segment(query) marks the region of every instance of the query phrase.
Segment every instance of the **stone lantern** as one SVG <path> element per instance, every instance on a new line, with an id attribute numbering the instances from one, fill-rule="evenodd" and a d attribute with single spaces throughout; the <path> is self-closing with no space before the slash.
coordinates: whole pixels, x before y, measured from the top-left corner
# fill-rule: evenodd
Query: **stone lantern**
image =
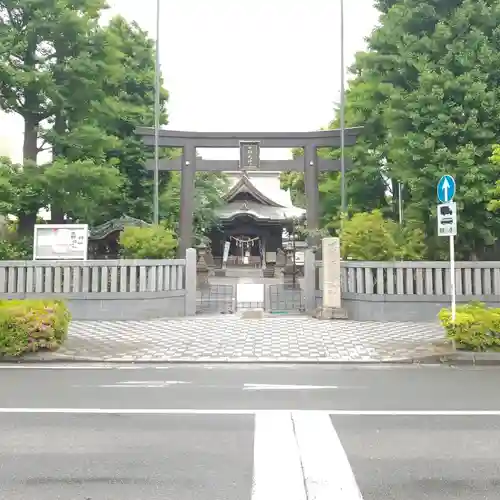
<path id="1" fill-rule="evenodd" d="M 208 276 L 209 278 L 209 268 L 206 261 L 206 256 L 207 246 L 202 242 L 197 248 L 198 253 L 197 266 L 197 288 L 199 289 L 208 287 L 209 283 Z"/>

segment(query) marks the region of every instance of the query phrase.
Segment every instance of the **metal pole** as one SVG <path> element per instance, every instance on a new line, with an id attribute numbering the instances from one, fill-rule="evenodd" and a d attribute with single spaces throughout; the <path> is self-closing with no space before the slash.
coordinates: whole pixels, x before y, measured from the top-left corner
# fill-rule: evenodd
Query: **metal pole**
<path id="1" fill-rule="evenodd" d="M 455 273 L 455 253 L 454 236 L 449 236 L 450 267 L 450 274 L 451 308 L 451 316 L 452 324 L 455 324 L 456 318 L 456 296 Z M 456 342 L 454 338 L 452 341 L 452 348 L 454 352 L 456 349 Z"/>
<path id="2" fill-rule="evenodd" d="M 449 239 L 450 264 L 450 276 L 451 306 L 452 322 L 454 323 L 456 319 L 456 307 L 455 272 L 455 257 L 454 240 L 454 236 L 450 236 Z"/>
<path id="3" fill-rule="evenodd" d="M 340 58 L 341 88 L 340 95 L 340 109 L 341 149 L 340 153 L 341 153 L 340 159 L 341 165 L 341 207 L 342 221 L 345 216 L 347 211 L 346 189 L 345 168 L 345 66 L 344 59 L 345 55 L 344 40 L 344 0 L 340 0 L 340 49 L 341 53 Z"/>
<path id="4" fill-rule="evenodd" d="M 403 221 L 403 217 L 402 198 L 402 194 L 403 190 L 402 185 L 399 181 L 398 184 L 398 198 L 399 218 L 399 223 L 401 227 L 402 225 Z"/>
<path id="5" fill-rule="evenodd" d="M 296 222 L 294 218 L 293 220 L 292 233 L 293 257 L 293 285 L 295 288 L 296 282 L 296 240 L 295 242 L 296 236 Z"/>
<path id="6" fill-rule="evenodd" d="M 154 160 L 155 164 L 154 173 L 154 179 L 153 222 L 156 226 L 159 222 L 159 139 L 160 117 L 161 110 L 160 105 L 161 78 L 160 65 L 160 0 L 156 0 L 156 48 L 155 71 L 155 85 L 154 128 Z"/>

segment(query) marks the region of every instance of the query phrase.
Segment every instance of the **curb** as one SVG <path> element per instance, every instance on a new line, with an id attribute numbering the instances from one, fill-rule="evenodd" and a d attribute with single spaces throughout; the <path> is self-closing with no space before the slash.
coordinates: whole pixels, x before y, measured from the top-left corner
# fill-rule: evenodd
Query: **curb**
<path id="1" fill-rule="evenodd" d="M 389 358 L 377 360 L 347 360 L 299 358 L 165 358 L 161 359 L 151 358 L 132 359 L 120 358 L 102 358 L 78 356 L 55 355 L 48 357 L 8 358 L 0 359 L 0 364 L 23 364 L 40 363 L 47 364 L 80 363 L 112 364 L 157 365 L 168 364 L 177 365 L 184 364 L 199 365 L 203 364 L 224 365 L 250 364 L 255 365 L 288 365 L 292 364 L 303 365 L 388 365 L 402 364 L 411 365 L 425 364 L 422 358 Z M 438 360 L 432 364 L 439 364 Z"/>
<path id="2" fill-rule="evenodd" d="M 487 353 L 465 352 L 457 352 L 439 356 L 442 364 L 466 366 L 500 366 L 500 353 Z"/>
<path id="3" fill-rule="evenodd" d="M 405 358 L 388 358 L 364 360 L 352 360 L 297 358 L 271 358 L 267 357 L 259 358 L 213 358 L 209 357 L 201 358 L 144 358 L 136 359 L 132 357 L 106 358 L 87 356 L 77 356 L 54 353 L 48 356 L 40 355 L 28 356 L 20 358 L 8 357 L 0 358 L 0 364 L 23 364 L 40 363 L 47 364 L 80 363 L 112 364 L 157 365 L 169 364 L 176 365 L 184 364 L 199 365 L 203 364 L 224 365 L 250 364 L 255 365 L 288 365 L 293 364 L 304 365 L 418 365 L 479 366 L 493 366 L 500 365 L 500 353 L 449 352 L 451 353 L 430 354 Z"/>

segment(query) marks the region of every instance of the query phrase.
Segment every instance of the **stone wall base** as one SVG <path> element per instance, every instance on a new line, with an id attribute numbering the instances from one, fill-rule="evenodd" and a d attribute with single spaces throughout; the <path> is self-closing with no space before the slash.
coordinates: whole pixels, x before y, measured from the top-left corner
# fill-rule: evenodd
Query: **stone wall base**
<path id="1" fill-rule="evenodd" d="M 322 320 L 348 319 L 347 309 L 341 307 L 341 308 L 326 307 L 318 307 L 315 311 L 313 315 L 314 318 Z"/>
<path id="2" fill-rule="evenodd" d="M 243 310 L 239 316 L 243 319 L 260 319 L 264 318 L 265 314 L 264 315 L 264 310 L 260 308 L 261 309 L 253 309 Z"/>

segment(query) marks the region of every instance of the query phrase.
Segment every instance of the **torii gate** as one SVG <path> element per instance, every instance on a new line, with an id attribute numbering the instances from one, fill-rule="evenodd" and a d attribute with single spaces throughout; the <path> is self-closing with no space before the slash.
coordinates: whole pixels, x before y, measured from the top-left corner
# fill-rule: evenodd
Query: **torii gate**
<path id="1" fill-rule="evenodd" d="M 181 192 L 179 248 L 179 255 L 184 258 L 186 249 L 192 247 L 193 239 L 194 184 L 196 170 L 205 171 L 249 171 L 254 170 L 277 171 L 297 171 L 304 172 L 305 191 L 307 200 L 307 224 L 309 229 L 318 229 L 319 221 L 319 206 L 318 173 L 322 171 L 340 171 L 340 160 L 318 159 L 317 148 L 330 148 L 340 147 L 341 129 L 307 132 L 263 132 L 257 133 L 249 132 L 199 132 L 177 131 L 161 129 L 159 133 L 159 147 L 174 147 L 183 149 L 182 157 L 170 160 L 160 160 L 159 169 L 163 171 L 181 171 Z M 304 157 L 289 160 L 267 161 L 260 161 L 260 148 L 299 148 L 304 148 Z M 240 148 L 240 160 L 209 160 L 197 159 L 196 148 Z M 150 127 L 139 127 L 136 132 L 147 146 L 155 146 L 155 129 Z M 353 146 L 363 127 L 344 129 L 345 146 Z M 148 161 L 146 166 L 148 170 L 154 170 L 155 166 L 154 161 Z M 346 159 L 346 169 L 350 165 Z"/>

